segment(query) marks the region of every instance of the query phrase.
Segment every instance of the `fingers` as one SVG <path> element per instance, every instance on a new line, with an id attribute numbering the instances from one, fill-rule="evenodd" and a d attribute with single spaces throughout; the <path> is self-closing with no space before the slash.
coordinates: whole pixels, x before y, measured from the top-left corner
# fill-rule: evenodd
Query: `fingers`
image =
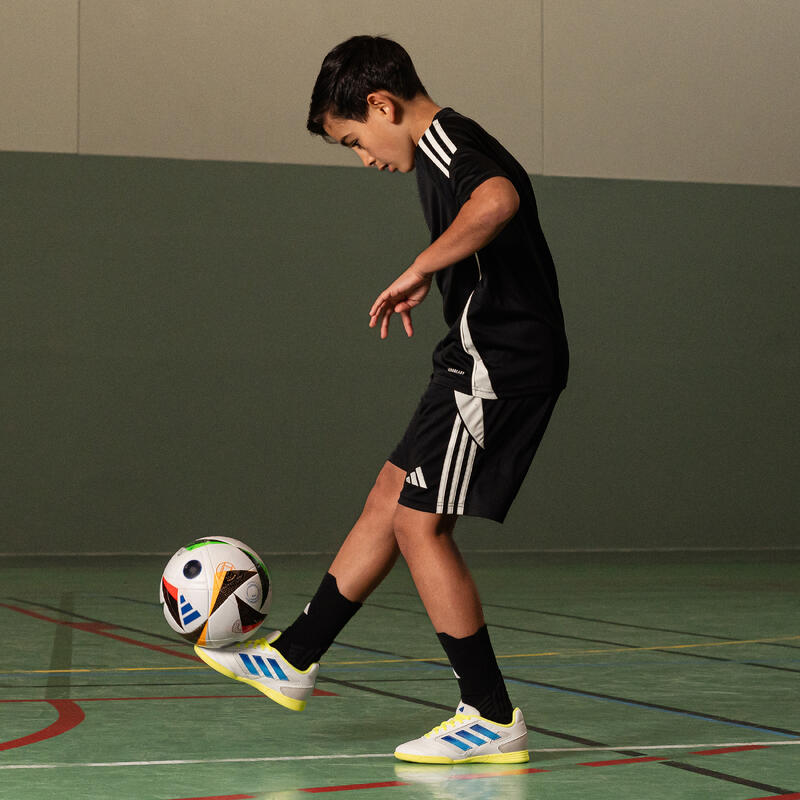
<path id="1" fill-rule="evenodd" d="M 385 297 L 385 291 L 374 303 L 369 313 L 370 318 L 369 327 L 374 329 L 380 322 L 380 336 L 382 340 L 388 337 L 388 331 L 389 319 L 393 311 L 392 305 L 387 304 Z"/>
<path id="2" fill-rule="evenodd" d="M 410 310 L 424 299 L 431 281 L 410 268 L 376 298 L 369 312 L 370 321 L 369 325 L 372 329 L 380 324 L 380 335 L 382 339 L 387 338 L 389 329 L 389 322 L 392 314 L 397 313 L 401 315 L 404 328 L 408 337 L 413 336 L 413 325 L 411 319 Z"/>
<path id="3" fill-rule="evenodd" d="M 413 337 L 413 326 L 410 311 L 406 310 L 401 310 L 400 312 L 402 321 L 403 321 L 404 328 L 408 337 Z"/>
<path id="4" fill-rule="evenodd" d="M 384 304 L 381 304 L 375 311 L 370 313 L 370 318 L 369 327 L 374 329 L 380 322 L 381 338 L 386 338 L 387 333 L 383 332 L 388 329 L 388 317 L 393 313 L 391 307 Z"/>
<path id="5" fill-rule="evenodd" d="M 388 334 L 388 317 L 392 312 L 392 307 L 388 302 L 390 295 L 387 289 L 377 298 L 369 312 L 370 320 L 369 327 L 374 328 L 381 321 L 381 338 L 385 338 Z"/>
<path id="6" fill-rule="evenodd" d="M 389 304 L 393 306 L 406 298 L 416 290 L 425 280 L 420 275 L 409 268 L 407 271 L 396 280 L 378 296 L 369 312 L 370 317 L 380 316 L 381 312 L 381 307 Z"/>
<path id="7" fill-rule="evenodd" d="M 369 312 L 369 316 L 372 318 L 378 317 L 381 312 L 382 307 L 385 306 L 392 294 L 391 289 L 385 289 L 376 299 Z"/>
<path id="8" fill-rule="evenodd" d="M 393 311 L 391 308 L 387 308 L 383 316 L 381 324 L 380 335 L 380 339 L 385 339 L 388 337 L 389 327 L 389 321 Z"/>
<path id="9" fill-rule="evenodd" d="M 396 306 L 386 305 L 381 306 L 375 314 L 370 317 L 369 328 L 375 328 L 380 320 L 380 339 L 387 339 L 389 332 L 389 325 L 391 316 L 396 313 L 400 314 L 405 332 L 408 337 L 413 337 L 413 325 L 410 310 L 410 306 L 406 303 L 401 303 Z"/>

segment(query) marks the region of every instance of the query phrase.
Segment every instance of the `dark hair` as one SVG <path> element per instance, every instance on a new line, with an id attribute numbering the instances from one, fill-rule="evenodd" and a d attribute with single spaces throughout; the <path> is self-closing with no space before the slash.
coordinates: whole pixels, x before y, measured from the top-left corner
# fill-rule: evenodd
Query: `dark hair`
<path id="1" fill-rule="evenodd" d="M 375 90 L 385 90 L 403 99 L 411 99 L 419 94 L 427 94 L 405 49 L 395 42 L 382 37 L 368 36 L 355 36 L 336 46 L 325 57 L 313 90 L 307 124 L 308 130 L 313 134 L 327 136 L 323 125 L 326 115 L 363 122 L 367 117 L 367 96 Z"/>

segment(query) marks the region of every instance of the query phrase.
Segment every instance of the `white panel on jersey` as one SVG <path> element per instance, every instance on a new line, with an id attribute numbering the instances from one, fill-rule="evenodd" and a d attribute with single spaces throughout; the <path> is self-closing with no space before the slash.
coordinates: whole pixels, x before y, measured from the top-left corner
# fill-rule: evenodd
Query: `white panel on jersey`
<path id="1" fill-rule="evenodd" d="M 486 367 L 473 341 L 468 322 L 468 311 L 474 292 L 470 296 L 462 313 L 460 328 L 463 349 L 473 358 L 472 391 L 474 395 L 488 399 L 497 399 Z"/>

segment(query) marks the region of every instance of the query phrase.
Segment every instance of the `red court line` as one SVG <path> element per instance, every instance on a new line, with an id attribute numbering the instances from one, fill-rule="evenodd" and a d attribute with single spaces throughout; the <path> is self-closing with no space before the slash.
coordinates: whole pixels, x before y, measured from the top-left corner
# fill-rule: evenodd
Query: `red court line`
<path id="1" fill-rule="evenodd" d="M 147 700 L 151 701 L 170 700 L 181 700 L 223 699 L 228 700 L 241 698 L 246 699 L 258 698 L 263 699 L 265 695 L 260 694 L 230 695 L 200 695 L 178 696 L 152 696 L 130 697 L 94 698 L 72 698 L 76 702 L 98 702 L 131 701 Z M 339 696 L 334 693 L 314 688 L 313 696 Z M 0 702 L 39 702 L 35 700 L 10 700 L 6 701 L 0 700 Z"/>
<path id="2" fill-rule="evenodd" d="M 358 784 L 324 787 L 302 788 L 293 791 L 308 793 L 316 793 L 340 791 L 347 791 L 374 788 L 387 788 L 399 786 L 410 786 L 415 784 L 398 781 L 386 781 L 388 782 Z M 478 774 L 453 776 L 453 779 L 469 779 L 495 777 L 511 774 L 548 772 L 544 770 L 531 768 L 520 770 L 506 771 L 498 773 L 482 773 Z M 209 796 L 186 798 L 180 798 L 180 800 L 255 800 L 259 795 L 245 794 L 235 794 L 237 795 Z M 800 792 L 791 794 L 777 795 L 765 797 L 751 798 L 751 800 L 800 800 Z"/>
<path id="3" fill-rule="evenodd" d="M 40 702 L 46 702 L 53 706 L 59 714 L 55 722 L 37 732 L 26 736 L 0 743 L 0 751 L 7 750 L 24 746 L 46 740 L 67 732 L 82 722 L 85 718 L 84 712 L 74 701 L 63 699 L 48 699 Z"/>
<path id="4" fill-rule="evenodd" d="M 184 798 L 181 800 L 251 800 L 257 796 L 249 794 L 237 794 L 235 795 L 213 796 L 190 798 Z"/>
<path id="5" fill-rule="evenodd" d="M 410 786 L 415 784 L 409 782 L 393 781 L 386 782 L 317 787 L 310 787 L 294 789 L 295 792 L 314 793 L 345 791 L 373 788 L 388 788 L 398 786 Z M 495 778 L 510 775 L 545 773 L 551 770 L 535 768 L 519 768 L 493 772 L 482 772 L 449 776 L 447 780 L 466 780 L 484 778 Z M 598 767 L 650 762 L 668 761 L 672 758 L 654 756 L 581 763 L 576 766 Z M 710 755 L 770 748 L 772 745 L 749 745 L 702 751 L 693 751 L 692 755 Z M 173 798 L 173 800 L 247 800 L 261 795 L 243 795 L 197 797 L 191 798 Z M 800 792 L 749 799 L 752 800 L 800 800 Z"/>
<path id="6" fill-rule="evenodd" d="M 768 796 L 756 798 L 752 798 L 749 800 L 800 800 L 800 792 L 798 793 L 787 794 Z"/>
<path id="7" fill-rule="evenodd" d="M 551 770 L 535 768 L 521 768 L 519 769 L 512 769 L 504 770 L 500 773 L 495 772 L 454 775 L 449 778 L 451 780 L 463 780 L 481 778 L 489 778 L 498 777 L 498 775 L 506 776 L 507 775 L 516 775 L 548 772 Z"/>
<path id="8" fill-rule="evenodd" d="M 69 627 L 120 641 L 196 662 L 201 661 L 195 655 L 144 642 L 115 634 L 109 633 L 107 629 L 117 627 L 109 623 L 95 622 L 78 623 L 55 619 L 39 613 L 26 609 L 0 602 L 1 606 L 40 620 Z"/>
<path id="9" fill-rule="evenodd" d="M 767 749 L 771 746 L 767 745 L 747 745 L 743 746 L 730 747 L 700 751 L 694 751 L 689 754 L 693 755 L 706 756 L 754 750 Z"/>
<path id="10" fill-rule="evenodd" d="M 383 782 L 345 785 L 337 786 L 321 787 L 303 788 L 296 791 L 307 793 L 317 793 L 343 791 L 348 791 L 364 789 L 379 788 L 385 788 L 401 786 L 409 786 L 409 783 L 400 781 L 387 781 Z"/>
<path id="11" fill-rule="evenodd" d="M 258 698 L 263 699 L 264 695 L 260 694 L 248 694 L 244 695 L 200 695 L 178 696 L 153 696 L 131 697 L 96 698 L 71 698 L 70 702 L 80 703 L 89 702 L 137 701 L 141 700 L 146 701 L 177 700 L 181 701 L 188 700 L 217 699 L 233 700 L 238 699 L 249 699 Z M 0 703 L 27 703 L 52 702 L 48 700 L 40 698 L 27 698 L 25 699 L 0 699 Z M 315 694 L 318 691 L 323 695 L 332 696 L 337 696 L 323 690 L 315 690 Z"/>
<path id="12" fill-rule="evenodd" d="M 86 717 L 76 700 L 51 700 L 43 699 L 5 700 L 0 702 L 47 702 L 55 707 L 59 715 L 57 721 L 35 733 L 9 741 L 0 744 L 0 751 L 24 746 L 46 740 L 67 732 L 82 722 Z M 113 624 L 101 622 L 71 622 L 60 620 L 26 609 L 0 602 L 1 607 L 44 621 L 103 636 L 119 641 L 199 663 L 200 659 L 192 655 L 165 647 L 154 645 L 108 632 L 109 628 L 116 628 Z M 95 702 L 117 700 L 158 700 L 173 699 L 182 700 L 199 698 L 185 697 L 115 698 L 83 698 L 79 702 Z M 333 693 L 314 688 L 313 696 L 337 696 Z M 230 699 L 230 696 L 214 696 L 214 698 Z"/>
<path id="13" fill-rule="evenodd" d="M 299 789 L 293 791 L 308 793 L 316 793 L 340 791 L 347 791 L 374 788 L 387 788 L 399 786 L 409 786 L 409 783 L 397 781 L 385 781 L 387 782 L 346 785 L 329 787 L 318 787 Z M 237 795 L 209 796 L 190 798 L 183 798 L 180 800 L 253 800 L 258 797 L 257 795 L 245 794 L 235 794 Z"/>
<path id="14" fill-rule="evenodd" d="M 98 622 L 71 622 L 60 620 L 26 609 L 0 602 L 0 607 L 4 607 L 17 612 L 28 615 L 40 620 L 103 636 L 119 641 L 192 661 L 196 663 L 203 663 L 195 655 L 165 647 L 144 642 L 117 634 L 109 633 L 108 630 L 117 627 L 110 623 Z M 337 696 L 335 693 L 314 688 L 312 696 Z M 152 698 L 156 699 L 189 699 L 187 698 Z M 112 699 L 139 699 L 137 698 L 108 698 Z M 87 700 L 96 700 L 96 698 L 88 698 Z"/>
<path id="15" fill-rule="evenodd" d="M 620 765 L 668 760 L 664 757 L 652 756 L 654 757 L 637 757 L 633 758 L 579 763 L 578 766 L 596 767 L 600 767 Z"/>

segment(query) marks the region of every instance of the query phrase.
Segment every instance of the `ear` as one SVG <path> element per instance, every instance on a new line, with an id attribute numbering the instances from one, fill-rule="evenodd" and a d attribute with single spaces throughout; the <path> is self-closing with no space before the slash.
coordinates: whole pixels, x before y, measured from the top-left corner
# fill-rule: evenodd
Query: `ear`
<path id="1" fill-rule="evenodd" d="M 381 90 L 370 93 L 367 97 L 367 104 L 370 111 L 378 114 L 388 122 L 393 123 L 400 120 L 401 112 L 400 102 L 391 94 Z"/>

